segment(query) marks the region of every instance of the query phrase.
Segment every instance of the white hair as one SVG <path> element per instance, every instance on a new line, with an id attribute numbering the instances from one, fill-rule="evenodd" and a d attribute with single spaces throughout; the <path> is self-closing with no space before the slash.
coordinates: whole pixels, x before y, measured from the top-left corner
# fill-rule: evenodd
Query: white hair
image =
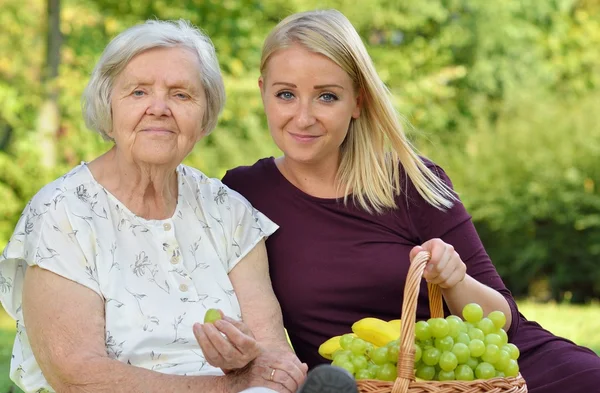
<path id="1" fill-rule="evenodd" d="M 108 135 L 112 129 L 111 95 L 116 78 L 136 55 L 154 48 L 167 47 L 183 47 L 191 50 L 198 55 L 200 66 L 198 70 L 207 100 L 207 106 L 202 125 L 207 136 L 215 127 L 225 102 L 225 91 L 222 77 L 214 46 L 209 38 L 189 22 L 184 20 L 168 21 L 149 20 L 144 23 L 127 29 L 114 38 L 106 47 L 94 69 L 82 97 L 82 109 L 85 122 L 87 127 L 99 133 L 107 140 L 113 140 Z"/>

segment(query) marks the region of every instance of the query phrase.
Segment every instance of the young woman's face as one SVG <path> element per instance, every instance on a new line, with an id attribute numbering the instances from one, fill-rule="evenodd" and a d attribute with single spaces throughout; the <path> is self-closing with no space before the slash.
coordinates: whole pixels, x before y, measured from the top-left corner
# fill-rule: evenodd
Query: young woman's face
<path id="1" fill-rule="evenodd" d="M 351 119 L 356 118 L 360 115 L 359 97 L 349 75 L 339 66 L 323 55 L 311 52 L 298 44 L 274 53 L 267 63 L 265 74 L 259 80 L 259 84 L 269 127 L 272 137 L 287 159 L 306 164 L 317 164 L 338 161 L 340 146 L 346 137 Z"/>

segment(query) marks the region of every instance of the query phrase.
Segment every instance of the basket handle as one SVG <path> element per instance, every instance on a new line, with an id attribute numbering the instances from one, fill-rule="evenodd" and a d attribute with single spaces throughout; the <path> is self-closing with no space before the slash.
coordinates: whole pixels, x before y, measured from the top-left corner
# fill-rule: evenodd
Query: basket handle
<path id="1" fill-rule="evenodd" d="M 397 376 L 392 389 L 392 393 L 407 393 L 410 382 L 415 380 L 414 367 L 415 350 L 414 347 L 415 333 L 416 311 L 420 285 L 425 267 L 431 256 L 429 252 L 425 251 L 420 251 L 413 259 L 410 265 L 404 290 L 402 309 L 402 319 L 400 339 L 400 347 L 398 353 Z M 438 318 L 443 317 L 443 304 L 441 290 L 438 285 L 428 283 L 428 292 L 430 313 L 432 318 Z"/>

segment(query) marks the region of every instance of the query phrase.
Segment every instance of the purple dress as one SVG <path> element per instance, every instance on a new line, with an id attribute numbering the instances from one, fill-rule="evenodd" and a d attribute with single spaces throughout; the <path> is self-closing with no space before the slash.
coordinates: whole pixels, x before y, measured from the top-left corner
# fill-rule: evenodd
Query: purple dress
<path id="1" fill-rule="evenodd" d="M 534 322 L 528 321 L 520 314 L 510 292 L 503 283 L 485 250 L 463 205 L 458 203 L 444 213 L 426 203 L 409 181 L 401 182 L 407 186 L 405 192 L 398 197 L 398 209 L 379 215 L 365 213 L 350 202 L 346 206 L 341 200 L 317 198 L 304 193 L 293 185 L 279 172 L 273 158 L 266 158 L 249 167 L 241 167 L 228 171 L 223 180 L 226 185 L 242 194 L 259 210 L 281 227 L 268 239 L 267 244 L 273 288 L 282 308 L 285 326 L 299 358 L 311 367 L 328 362 L 318 354 L 318 346 L 330 337 L 349 332 L 352 323 L 364 317 L 372 316 L 387 320 L 400 318 L 404 286 L 409 264 L 409 253 L 412 247 L 432 238 L 439 238 L 453 245 L 467 266 L 467 274 L 498 291 L 508 300 L 512 314 L 512 324 L 508 332 L 509 339 L 521 349 L 519 364 L 530 393 L 600 392 L 600 358 L 590 350 L 553 335 Z M 426 283 L 423 279 L 417 309 L 417 320 L 429 318 Z M 450 180 L 441 168 L 427 161 L 428 166 L 450 185 Z"/>

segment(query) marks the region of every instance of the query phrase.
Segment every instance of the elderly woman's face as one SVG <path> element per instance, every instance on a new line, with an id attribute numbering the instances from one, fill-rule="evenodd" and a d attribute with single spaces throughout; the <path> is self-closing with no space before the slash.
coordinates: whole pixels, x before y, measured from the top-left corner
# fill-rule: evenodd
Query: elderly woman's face
<path id="1" fill-rule="evenodd" d="M 196 55 L 187 48 L 156 48 L 141 53 L 134 57 L 116 79 L 112 93 L 111 104 L 113 120 L 113 129 L 109 135 L 114 139 L 118 151 L 128 159 L 141 164 L 179 164 L 191 150 L 203 134 L 202 126 L 206 105 L 206 98 L 199 74 L 200 64 Z"/>

